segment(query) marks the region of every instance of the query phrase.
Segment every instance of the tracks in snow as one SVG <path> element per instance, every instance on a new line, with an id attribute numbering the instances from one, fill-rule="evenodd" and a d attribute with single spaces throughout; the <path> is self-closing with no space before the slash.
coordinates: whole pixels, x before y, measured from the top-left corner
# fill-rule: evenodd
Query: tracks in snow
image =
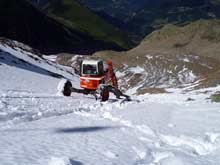
<path id="1" fill-rule="evenodd" d="M 23 122 L 28 122 L 48 117 L 64 115 L 72 113 L 78 110 L 80 110 L 81 105 L 84 104 L 78 96 L 70 97 L 57 96 L 53 94 L 31 93 L 33 92 L 23 91 L 0 91 L 0 128 L 3 127 L 9 127 L 14 125 L 15 124 Z M 86 99 L 89 100 L 88 96 Z"/>
<path id="2" fill-rule="evenodd" d="M 205 156 L 210 154 L 220 148 L 219 134 L 210 133 L 205 135 L 204 137 L 192 137 L 183 135 L 177 136 L 162 133 L 158 130 L 153 130 L 147 123 L 139 124 L 132 120 L 113 112 L 122 110 L 126 112 L 130 105 L 137 104 L 138 106 L 141 104 L 147 105 L 147 102 L 129 102 L 122 104 L 119 102 L 110 101 L 106 103 L 101 103 L 88 96 L 76 95 L 69 97 L 56 96 L 52 94 L 48 95 L 38 93 L 34 93 L 26 91 L 0 91 L 0 129 L 4 129 L 10 127 L 18 123 L 32 121 L 54 116 L 66 115 L 71 113 L 96 120 L 107 120 L 123 127 L 119 128 L 126 134 L 133 136 L 144 145 L 141 148 L 137 146 L 130 146 L 131 150 L 136 154 L 136 164 L 150 164 L 154 165 L 161 164 L 168 162 L 172 162 L 180 164 L 185 162 L 179 158 L 177 153 L 186 155 L 189 157 Z M 103 154 L 110 159 L 117 159 L 117 154 L 111 151 L 107 151 Z"/>
<path id="3" fill-rule="evenodd" d="M 131 146 L 131 148 L 136 154 L 137 160 L 137 164 L 161 164 L 169 162 L 173 165 L 174 164 L 187 164 L 185 161 L 180 159 L 178 155 L 185 155 L 188 157 L 200 157 L 207 156 L 211 154 L 220 148 L 220 134 L 216 133 L 207 133 L 202 137 L 194 137 L 183 135 L 176 136 L 162 133 L 158 130 L 154 130 L 146 124 L 138 124 L 132 121 L 133 120 L 128 120 L 120 116 L 113 115 L 112 111 L 117 110 L 123 109 L 123 110 L 127 109 L 130 105 L 135 103 L 129 103 L 121 105 L 118 103 L 105 103 L 103 106 L 94 108 L 94 107 L 89 111 L 84 111 L 82 106 L 82 111 L 76 113 L 79 115 L 90 118 L 97 119 L 106 119 L 123 126 L 124 127 L 120 129 L 125 132 L 129 132 L 136 135 L 139 140 L 143 142 L 146 146 L 144 150 L 140 149 L 135 146 Z M 91 113 L 96 110 L 99 109 L 97 113 Z M 85 107 L 86 110 L 90 107 Z M 146 103 L 141 102 L 146 105 Z"/>

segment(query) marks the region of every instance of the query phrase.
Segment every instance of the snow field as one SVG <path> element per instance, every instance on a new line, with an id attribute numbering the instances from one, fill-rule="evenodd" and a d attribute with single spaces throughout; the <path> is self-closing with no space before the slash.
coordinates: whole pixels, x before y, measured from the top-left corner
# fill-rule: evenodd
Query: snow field
<path id="1" fill-rule="evenodd" d="M 0 69 L 0 164 L 15 165 L 25 165 L 29 164 L 36 165 L 80 165 L 103 164 L 110 165 L 115 164 L 126 165 L 220 165 L 220 114 L 219 103 L 211 103 L 208 97 L 213 93 L 220 90 L 220 87 L 206 89 L 188 92 L 183 91 L 191 87 L 183 89 L 167 89 L 170 93 L 152 95 L 148 94 L 140 96 L 132 96 L 133 101 L 121 103 L 112 97 L 108 102 L 102 103 L 95 100 L 93 96 L 89 95 L 74 94 L 70 97 L 65 97 L 57 94 L 57 86 L 63 77 L 70 79 L 76 88 L 78 84 L 78 77 L 70 72 L 70 68 L 66 68 L 38 57 L 30 53 L 20 49 L 14 49 L 0 44 L 0 52 Z M 135 93 L 135 88 L 128 92 Z M 191 98 L 195 101 L 186 101 Z M 33 57 L 39 59 L 34 61 Z M 63 85 L 62 80 L 60 85 Z"/>

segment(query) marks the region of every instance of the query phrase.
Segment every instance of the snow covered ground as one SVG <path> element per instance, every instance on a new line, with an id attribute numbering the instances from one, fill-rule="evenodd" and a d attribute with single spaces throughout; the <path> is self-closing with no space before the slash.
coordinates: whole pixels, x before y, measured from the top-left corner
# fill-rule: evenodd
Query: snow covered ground
<path id="1" fill-rule="evenodd" d="M 113 97 L 107 102 L 101 103 L 93 98 L 93 96 L 86 96 L 79 94 L 74 94 L 70 97 L 65 97 L 57 95 L 57 85 L 62 77 L 61 75 L 72 80 L 74 86 L 78 87 L 78 79 L 75 75 L 71 73 L 69 68 L 63 67 L 50 62 L 18 49 L 16 50 L 6 46 L 0 45 L 0 89 L 0 164 L 9 165 L 13 164 L 24 165 L 35 164 L 46 165 L 90 165 L 95 164 L 102 165 L 104 164 L 131 165 L 220 165 L 220 104 L 216 103 L 211 103 L 208 98 L 210 94 L 220 90 L 220 87 L 199 90 L 185 93 L 179 89 L 167 89 L 171 93 L 139 96 L 132 96 L 133 100 L 122 104 Z"/>

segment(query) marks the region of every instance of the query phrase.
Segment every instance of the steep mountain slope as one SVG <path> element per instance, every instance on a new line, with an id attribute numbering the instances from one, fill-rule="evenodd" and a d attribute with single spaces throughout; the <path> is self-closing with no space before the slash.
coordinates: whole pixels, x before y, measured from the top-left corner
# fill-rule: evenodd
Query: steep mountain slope
<path id="1" fill-rule="evenodd" d="M 102 40 L 102 41 L 116 44 L 123 49 L 126 49 L 131 48 L 132 44 L 123 32 L 119 30 L 108 22 L 89 10 L 89 9 L 83 6 L 75 0 L 51 0 L 53 1 L 43 2 L 46 4 L 42 5 L 39 7 L 52 17 L 61 22 L 67 26 L 80 32 L 85 33 L 91 36 L 97 40 Z M 34 3 L 38 6 L 39 6 L 36 2 Z"/>
<path id="2" fill-rule="evenodd" d="M 144 39 L 139 46 L 126 52 L 118 53 L 120 52 L 97 52 L 94 57 L 98 56 L 99 57 L 109 59 L 113 59 L 119 71 L 119 75 L 121 83 L 126 82 L 124 87 L 126 91 L 131 86 L 136 86 L 139 92 L 140 93 L 151 92 L 151 88 L 177 87 L 181 87 L 194 82 L 194 87 L 214 86 L 220 83 L 220 79 L 219 72 L 220 74 L 219 39 L 219 34 L 220 24 L 219 20 L 212 20 L 206 21 L 202 21 L 197 21 L 186 26 L 180 27 L 173 25 L 168 25 L 161 29 L 152 33 Z M 159 88 L 159 92 L 164 91 Z"/>
<path id="3" fill-rule="evenodd" d="M 107 34 L 104 32 L 98 35 L 95 34 L 93 35 L 94 30 L 90 33 L 78 27 L 70 26 L 64 21 L 62 21 L 56 17 L 52 16 L 48 16 L 40 10 L 35 7 L 25 0 L 20 0 L 18 4 L 16 0 L 2 0 L 0 3 L 0 19 L 1 23 L 0 30 L 0 36 L 6 37 L 20 41 L 40 50 L 45 53 L 54 53 L 66 51 L 78 53 L 87 54 L 93 52 L 97 50 L 114 49 L 122 50 L 128 47 L 123 45 L 123 40 L 120 36 L 119 32 L 109 25 L 103 21 L 93 26 L 93 29 L 99 29 L 103 24 L 106 28 L 110 27 L 111 28 L 106 30 L 113 35 L 111 36 L 119 36 L 119 42 L 113 39 L 109 39 Z M 77 12 L 81 12 L 80 14 L 89 12 L 84 7 L 82 11 L 79 4 Z M 76 24 L 84 26 L 86 25 L 82 23 L 88 21 L 84 19 L 79 23 Z M 91 18 L 99 20 L 99 18 L 94 16 L 94 18 L 91 13 Z M 97 33 L 101 31 L 97 30 Z M 81 19 L 79 17 L 78 21 Z"/>
<path id="4" fill-rule="evenodd" d="M 187 0 L 144 0 L 138 1 L 128 0 L 110 1 L 106 2 L 85 0 L 79 0 L 83 3 L 92 9 L 96 11 L 103 12 L 116 18 L 127 24 L 126 28 L 122 27 L 120 28 L 127 30 L 131 34 L 133 39 L 136 39 L 140 40 L 148 34 L 155 30 L 160 28 L 169 23 L 179 25 L 183 25 L 199 19 L 205 19 L 220 18 L 220 1 L 216 0 L 199 0 L 195 1 Z"/>
<path id="5" fill-rule="evenodd" d="M 108 42 L 116 43 L 116 44 L 125 49 L 131 48 L 132 44 L 128 39 L 125 34 L 124 34 L 116 28 L 102 19 L 86 8 L 84 7 L 76 1 L 74 0 L 60 0 L 60 2 L 58 3 L 49 3 L 46 9 L 48 12 L 54 15 L 63 22 L 71 27 L 80 31 L 88 33 L 89 35 L 94 37 L 95 38 Z"/>
<path id="6" fill-rule="evenodd" d="M 30 47 L 19 42 L 6 39 L 0 39 L 0 66 L 4 71 L 0 71 L 0 76 L 2 77 L 2 81 L 0 81 L 0 86 L 6 91 L 12 88 L 16 91 L 22 90 L 24 91 L 30 91 L 30 87 L 33 93 L 35 91 L 41 92 L 39 91 L 44 91 L 50 93 L 55 93 L 57 85 L 61 78 L 66 78 L 72 80 L 73 82 L 77 81 L 78 83 L 78 78 L 74 72 L 71 68 L 62 66 L 54 63 L 45 59 L 42 54 L 34 50 Z M 51 91 L 52 87 L 55 88 Z M 56 84 L 54 86 L 51 84 Z"/>

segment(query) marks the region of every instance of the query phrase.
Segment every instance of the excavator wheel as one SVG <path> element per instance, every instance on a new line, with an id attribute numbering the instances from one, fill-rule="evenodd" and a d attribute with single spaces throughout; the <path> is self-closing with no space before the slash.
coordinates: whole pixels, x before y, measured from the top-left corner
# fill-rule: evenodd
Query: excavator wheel
<path id="1" fill-rule="evenodd" d="M 64 96 L 70 96 L 71 95 L 71 91 L 72 83 L 68 80 L 67 80 L 64 85 L 63 91 L 62 92 Z"/>
<path id="2" fill-rule="evenodd" d="M 106 101 L 109 99 L 109 91 L 107 87 L 103 87 L 105 88 L 102 88 L 100 95 L 101 99 L 101 101 L 105 102 Z"/>

